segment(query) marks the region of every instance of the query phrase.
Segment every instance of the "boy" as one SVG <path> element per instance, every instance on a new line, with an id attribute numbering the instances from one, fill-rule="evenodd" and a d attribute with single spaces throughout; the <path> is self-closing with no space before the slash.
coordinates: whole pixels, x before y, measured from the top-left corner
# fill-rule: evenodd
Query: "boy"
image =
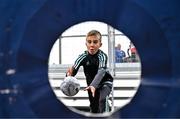
<path id="1" fill-rule="evenodd" d="M 76 60 L 74 64 L 71 68 L 69 68 L 67 72 L 67 76 L 75 76 L 80 66 L 83 66 L 85 76 L 86 76 L 87 85 L 89 85 L 84 89 L 88 91 L 89 98 L 90 104 L 90 112 L 95 113 L 102 113 L 106 111 L 106 104 L 107 102 L 106 97 L 110 94 L 112 87 L 113 78 L 112 77 L 107 70 L 107 56 L 104 52 L 99 49 L 102 45 L 101 41 L 101 37 L 102 37 L 100 32 L 96 30 L 92 30 L 87 34 L 86 39 L 86 41 L 87 51 L 86 51 L 79 56 Z"/>

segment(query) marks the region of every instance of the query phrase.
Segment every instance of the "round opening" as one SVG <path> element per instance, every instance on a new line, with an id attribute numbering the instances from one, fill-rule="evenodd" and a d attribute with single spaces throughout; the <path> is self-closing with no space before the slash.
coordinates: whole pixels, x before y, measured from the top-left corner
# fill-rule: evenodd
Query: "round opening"
<path id="1" fill-rule="evenodd" d="M 51 51 L 49 59 L 49 80 L 52 88 L 58 99 L 71 110 L 78 113 L 88 116 L 95 116 L 99 115 L 102 116 L 107 115 L 111 115 L 115 111 L 119 110 L 122 107 L 129 103 L 134 96 L 139 86 L 141 79 L 141 65 L 140 58 L 136 49 L 135 45 L 126 35 L 109 25 L 101 22 L 91 21 L 87 22 L 84 22 L 73 26 L 68 29 L 61 34 L 57 40 L 54 45 Z M 73 65 L 80 54 L 87 50 L 86 43 L 86 39 L 87 33 L 92 30 L 97 30 L 101 33 L 102 37 L 102 45 L 99 49 L 108 55 L 107 67 L 109 71 L 113 78 L 112 88 L 106 99 L 106 110 L 102 113 L 92 113 L 90 110 L 90 103 L 88 93 L 84 90 L 88 85 L 86 81 L 86 77 L 84 73 L 84 69 L 83 66 L 80 67 L 77 74 L 74 77 L 78 79 L 80 86 L 80 90 L 76 95 L 72 96 L 66 96 L 59 87 L 65 79 L 68 68 L 73 66 Z"/>

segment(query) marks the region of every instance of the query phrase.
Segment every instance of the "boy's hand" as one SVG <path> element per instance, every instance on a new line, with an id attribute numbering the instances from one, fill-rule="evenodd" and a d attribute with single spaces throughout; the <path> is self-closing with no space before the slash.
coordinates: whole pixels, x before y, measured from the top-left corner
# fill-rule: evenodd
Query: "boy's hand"
<path id="1" fill-rule="evenodd" d="M 86 92 L 86 90 L 90 90 L 92 94 L 93 98 L 95 95 L 95 90 L 96 90 L 93 86 L 89 86 L 84 89 Z"/>
<path id="2" fill-rule="evenodd" d="M 69 68 L 67 71 L 67 76 L 72 76 L 72 72 L 73 72 L 72 68 Z"/>

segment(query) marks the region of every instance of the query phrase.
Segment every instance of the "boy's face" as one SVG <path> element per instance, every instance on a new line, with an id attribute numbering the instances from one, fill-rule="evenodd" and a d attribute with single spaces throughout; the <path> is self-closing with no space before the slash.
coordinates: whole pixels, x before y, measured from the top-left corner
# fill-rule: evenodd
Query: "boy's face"
<path id="1" fill-rule="evenodd" d="M 88 36 L 86 39 L 86 45 L 89 53 L 92 55 L 96 54 L 99 49 L 100 48 L 102 44 L 99 38 L 101 37 L 94 35 L 92 36 Z"/>

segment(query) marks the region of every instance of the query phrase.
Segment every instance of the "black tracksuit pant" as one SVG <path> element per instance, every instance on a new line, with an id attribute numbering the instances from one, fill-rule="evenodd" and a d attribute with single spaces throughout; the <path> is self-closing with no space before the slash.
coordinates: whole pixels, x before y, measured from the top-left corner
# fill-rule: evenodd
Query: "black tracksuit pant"
<path id="1" fill-rule="evenodd" d="M 112 85 L 105 84 L 100 87 L 96 89 L 95 93 L 95 97 L 93 97 L 91 92 L 89 90 L 88 92 L 90 104 L 90 112 L 93 113 L 101 113 L 106 112 L 107 98 L 107 97 L 110 93 L 112 88 Z"/>

